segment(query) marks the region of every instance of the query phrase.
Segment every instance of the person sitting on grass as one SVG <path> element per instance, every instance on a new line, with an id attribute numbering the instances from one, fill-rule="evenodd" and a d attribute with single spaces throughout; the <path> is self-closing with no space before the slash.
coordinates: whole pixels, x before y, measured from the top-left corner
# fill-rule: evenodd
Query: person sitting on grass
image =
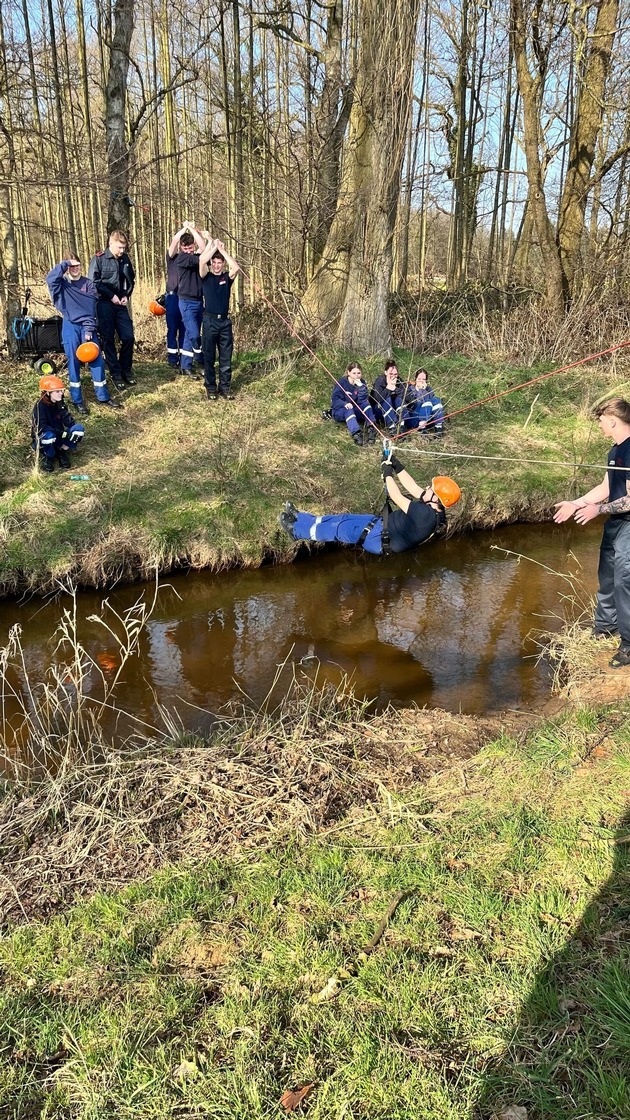
<path id="1" fill-rule="evenodd" d="M 457 482 L 445 476 L 433 478 L 430 488 L 421 488 L 394 455 L 386 454 L 382 463 L 382 470 L 387 496 L 385 507 L 379 515 L 361 514 L 316 515 L 298 510 L 291 502 L 287 502 L 279 517 L 280 526 L 296 540 L 332 542 L 361 546 L 366 551 L 376 555 L 404 552 L 446 532 L 446 509 L 456 503 L 462 495 Z M 391 510 L 390 502 L 397 508 Z"/>
<path id="2" fill-rule="evenodd" d="M 39 450 L 40 456 L 39 460 L 41 469 L 48 473 L 53 472 L 56 458 L 61 469 L 71 468 L 69 453 L 75 452 L 84 436 L 84 428 L 82 424 L 76 423 L 65 405 L 64 398 L 65 387 L 61 379 L 53 375 L 46 375 L 39 380 L 40 398 L 33 408 L 31 433 L 33 449 Z"/>
<path id="3" fill-rule="evenodd" d="M 335 383 L 332 393 L 331 408 L 333 419 L 339 423 L 345 423 L 354 443 L 361 446 L 375 442 L 377 432 L 375 416 L 369 401 L 367 386 L 363 380 L 361 366 L 356 362 L 351 362 L 347 367 L 345 375 Z"/>
<path id="4" fill-rule="evenodd" d="M 405 410 L 404 414 L 405 428 L 409 430 L 419 430 L 426 435 L 432 434 L 437 437 L 444 437 L 444 409 L 443 402 L 434 392 L 428 381 L 428 375 L 425 369 L 419 368 L 415 372 L 407 387 L 404 398 Z"/>
<path id="5" fill-rule="evenodd" d="M 385 362 L 384 371 L 376 378 L 371 391 L 370 398 L 377 421 L 384 424 L 390 434 L 399 431 L 400 421 L 400 411 L 404 396 L 404 386 L 400 380 L 396 362 L 390 359 Z"/>

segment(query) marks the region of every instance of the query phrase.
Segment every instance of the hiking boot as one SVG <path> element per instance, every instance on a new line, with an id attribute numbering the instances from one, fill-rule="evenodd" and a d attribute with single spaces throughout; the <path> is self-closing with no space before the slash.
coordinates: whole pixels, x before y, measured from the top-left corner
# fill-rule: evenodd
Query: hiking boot
<path id="1" fill-rule="evenodd" d="M 138 382 L 129 374 L 123 374 L 122 376 L 124 385 L 132 386 Z"/>
<path id="2" fill-rule="evenodd" d="M 296 521 L 298 514 L 298 510 L 292 502 L 288 501 L 284 503 L 283 512 L 289 520 L 293 523 Z"/>
<path id="3" fill-rule="evenodd" d="M 618 649 L 609 663 L 609 666 L 613 668 L 626 667 L 630 667 L 630 644 L 626 643 L 622 641 Z"/>
<path id="4" fill-rule="evenodd" d="M 114 385 L 117 390 L 122 391 L 126 390 L 126 383 L 122 380 L 113 380 Z"/>
<path id="5" fill-rule="evenodd" d="M 224 390 L 220 390 L 220 398 L 231 401 L 235 399 L 234 393 L 229 389 Z"/>
<path id="6" fill-rule="evenodd" d="M 601 640 L 606 639 L 617 636 L 617 631 L 615 631 L 600 629 L 595 626 L 591 630 L 590 635 L 593 639 L 597 640 Z"/>
<path id="7" fill-rule="evenodd" d="M 71 465 L 71 461 L 66 451 L 61 449 L 57 454 L 57 458 L 60 468 L 65 469 L 70 469 Z"/>
<path id="8" fill-rule="evenodd" d="M 214 389 L 206 389 L 206 393 L 208 401 L 218 401 L 218 392 Z"/>
<path id="9" fill-rule="evenodd" d="M 123 406 L 119 402 L 110 398 L 105 401 L 97 401 L 97 403 L 106 407 L 110 409 L 117 410 L 121 410 Z"/>
<path id="10" fill-rule="evenodd" d="M 364 434 L 360 431 L 353 433 L 352 438 L 354 442 L 357 446 L 362 447 L 364 443 L 363 435 Z"/>
<path id="11" fill-rule="evenodd" d="M 370 445 L 375 443 L 377 433 L 375 428 L 373 425 L 369 425 L 366 429 L 364 436 L 364 443 Z"/>
<path id="12" fill-rule="evenodd" d="M 51 473 L 54 471 L 54 467 L 55 461 L 53 457 L 50 457 L 43 454 L 40 454 L 39 464 L 42 471 L 46 473 Z"/>
<path id="13" fill-rule="evenodd" d="M 279 523 L 282 529 L 292 536 L 293 536 L 293 527 L 296 519 L 284 510 L 279 514 Z"/>
<path id="14" fill-rule="evenodd" d="M 82 402 L 72 405 L 78 415 L 85 416 L 89 415 L 89 410 L 86 405 Z"/>

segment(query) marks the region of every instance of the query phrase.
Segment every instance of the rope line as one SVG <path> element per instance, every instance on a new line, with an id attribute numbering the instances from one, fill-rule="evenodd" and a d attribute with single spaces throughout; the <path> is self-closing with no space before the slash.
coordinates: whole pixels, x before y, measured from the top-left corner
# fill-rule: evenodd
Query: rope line
<path id="1" fill-rule="evenodd" d="M 418 448 L 410 448 L 405 450 L 405 455 L 412 455 L 426 457 L 444 457 L 470 459 L 543 465 L 555 465 L 577 469 L 600 469 L 605 472 L 609 470 L 627 471 L 628 467 L 622 467 L 591 463 L 572 463 L 565 461 L 544 460 L 494 455 L 479 455 L 471 453 L 459 453 L 453 452 L 425 450 Z"/>

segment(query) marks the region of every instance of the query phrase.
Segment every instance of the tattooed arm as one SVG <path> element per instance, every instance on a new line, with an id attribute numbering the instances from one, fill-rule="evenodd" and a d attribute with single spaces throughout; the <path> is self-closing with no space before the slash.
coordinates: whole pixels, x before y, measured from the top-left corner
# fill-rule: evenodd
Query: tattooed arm
<path id="1" fill-rule="evenodd" d="M 607 501 L 607 496 L 601 501 L 592 501 L 577 510 L 574 516 L 575 521 L 579 524 L 585 524 L 600 514 L 618 514 L 630 512 L 630 481 L 626 481 L 626 494 L 623 496 L 612 501 Z"/>

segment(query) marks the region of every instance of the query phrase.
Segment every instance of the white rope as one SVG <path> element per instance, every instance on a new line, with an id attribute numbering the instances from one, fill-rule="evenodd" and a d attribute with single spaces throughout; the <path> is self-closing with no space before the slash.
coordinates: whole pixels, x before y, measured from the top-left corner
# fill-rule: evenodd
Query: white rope
<path id="1" fill-rule="evenodd" d="M 473 459 L 524 464 L 556 465 L 573 469 L 596 469 L 604 471 L 613 470 L 629 471 L 629 467 L 621 467 L 590 463 L 571 463 L 567 461 L 561 461 L 530 459 L 517 457 L 478 455 L 470 453 L 458 453 L 439 450 L 423 450 L 416 448 L 401 448 L 400 453 L 404 455 L 414 455 L 420 457 L 440 458 L 445 457 Z"/>

